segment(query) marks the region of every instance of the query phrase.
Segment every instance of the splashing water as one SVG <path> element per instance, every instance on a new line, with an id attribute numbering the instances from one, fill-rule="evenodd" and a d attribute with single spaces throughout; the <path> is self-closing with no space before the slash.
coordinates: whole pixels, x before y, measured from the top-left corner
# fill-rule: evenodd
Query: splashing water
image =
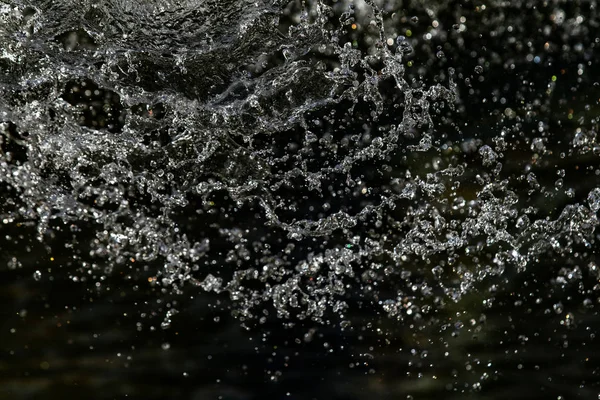
<path id="1" fill-rule="evenodd" d="M 521 7 L 498 2 L 462 10 L 453 26 L 441 26 L 442 16 L 457 12 L 452 3 L 421 6 L 410 16 L 388 4 L 311 1 L 302 6 L 281 1 L 60 1 L 48 2 L 13 1 L 0 7 L 2 54 L 0 58 L 0 184 L 5 195 L 0 201 L 0 220 L 7 226 L 34 224 L 41 243 L 56 232 L 70 231 L 70 247 L 82 249 L 70 268 L 73 280 L 126 273 L 138 283 L 161 287 L 161 295 L 206 291 L 228 296 L 235 305 L 234 315 L 247 322 L 262 318 L 267 307 L 283 320 L 327 323 L 335 315 L 344 329 L 357 297 L 395 319 L 420 326 L 468 296 L 479 295 L 487 306 L 493 302 L 493 293 L 516 276 L 538 270 L 546 258 L 566 267 L 554 281 L 561 286 L 576 280 L 586 287 L 599 275 L 593 268 L 581 274 L 593 257 L 600 206 L 596 100 L 576 100 L 568 93 L 591 82 L 587 72 L 597 56 L 584 12 L 568 8 L 552 12 L 543 29 L 558 30 L 557 39 L 527 31 L 526 15 L 503 19 Z M 481 50 L 478 26 L 487 26 L 486 39 L 502 37 L 521 58 L 505 59 L 492 42 Z M 516 76 L 487 89 L 486 73 L 501 68 Z M 544 62 L 556 65 L 555 75 L 539 77 L 524 71 Z M 178 310 L 174 306 L 165 311 L 162 327 L 167 329 Z M 580 69 L 561 73 L 561 65 L 575 60 Z M 575 41 L 567 53 L 557 49 L 570 38 Z M 560 315 L 569 305 L 556 301 L 554 311 Z M 35 271 L 36 281 L 47 275 Z M 598 94 L 597 83 L 588 94 Z"/>

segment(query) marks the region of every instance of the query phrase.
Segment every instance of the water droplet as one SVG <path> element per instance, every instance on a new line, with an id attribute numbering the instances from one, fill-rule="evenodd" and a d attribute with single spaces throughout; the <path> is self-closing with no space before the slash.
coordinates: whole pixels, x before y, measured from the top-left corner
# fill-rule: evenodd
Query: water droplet
<path id="1" fill-rule="evenodd" d="M 482 159 L 483 165 L 488 166 L 493 165 L 496 161 L 498 156 L 496 152 L 494 152 L 490 146 L 486 145 L 484 145 L 479 149 L 479 153 L 482 157 Z"/>
<path id="2" fill-rule="evenodd" d="M 562 303 L 560 302 L 559 302 L 555 304 L 554 303 L 553 308 L 556 314 L 560 314 L 564 311 L 564 307 Z"/>
<path id="3" fill-rule="evenodd" d="M 596 188 L 592 190 L 591 190 L 588 195 L 587 197 L 587 201 L 591 210 L 596 213 L 600 208 L 600 188 Z"/>

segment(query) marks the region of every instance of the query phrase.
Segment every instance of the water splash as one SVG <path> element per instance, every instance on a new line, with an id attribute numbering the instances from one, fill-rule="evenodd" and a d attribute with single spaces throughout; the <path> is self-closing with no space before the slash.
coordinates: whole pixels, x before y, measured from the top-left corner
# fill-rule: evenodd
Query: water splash
<path id="1" fill-rule="evenodd" d="M 500 285 L 551 257 L 570 265 L 588 263 L 594 243 L 600 205 L 598 182 L 595 104 L 569 104 L 564 118 L 552 119 L 551 110 L 565 106 L 560 71 L 541 82 L 522 73 L 517 91 L 509 80 L 487 93 L 478 86 L 491 68 L 519 69 L 523 66 L 491 49 L 471 57 L 475 65 L 455 66 L 449 56 L 477 48 L 476 23 L 490 27 L 489 37 L 507 37 L 533 66 L 545 57 L 560 66 L 562 57 L 591 58 L 581 43 L 575 43 L 570 54 L 551 51 L 559 43 L 510 40 L 516 29 L 527 40 L 526 26 L 506 25 L 501 18 L 515 9 L 495 2 L 489 8 L 505 12 L 492 16 L 480 5 L 458 17 L 456 27 L 441 27 L 437 15 L 452 12 L 452 6 L 429 5 L 408 16 L 374 2 L 350 4 L 313 1 L 303 6 L 280 1 L 232 2 L 79 1 L 17 2 L 0 7 L 2 53 L 0 83 L 0 181 L 7 194 L 0 202 L 3 225 L 35 224 L 40 242 L 59 230 L 72 232 L 72 247 L 89 242 L 72 272 L 73 279 L 124 273 L 161 290 L 161 296 L 191 290 L 221 293 L 236 304 L 234 314 L 245 321 L 259 319 L 270 306 L 279 318 L 327 323 L 333 314 L 344 329 L 357 296 L 395 319 L 419 321 L 484 290 L 494 293 Z M 585 38 L 590 29 L 575 10 L 557 10 L 546 26 L 568 37 Z M 572 84 L 586 85 L 586 64 L 582 61 Z M 161 326 L 167 329 L 178 310 L 170 307 Z M 570 271 L 557 284 L 586 280 Z M 587 183 L 570 184 L 577 174 L 585 174 Z M 557 301 L 553 310 L 561 315 L 566 306 Z M 493 297 L 485 295 L 484 305 L 493 303 Z"/>

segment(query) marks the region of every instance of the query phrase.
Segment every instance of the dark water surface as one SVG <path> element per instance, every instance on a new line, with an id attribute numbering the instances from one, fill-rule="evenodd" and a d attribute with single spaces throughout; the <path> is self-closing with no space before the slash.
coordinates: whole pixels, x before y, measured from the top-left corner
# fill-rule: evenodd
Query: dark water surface
<path id="1" fill-rule="evenodd" d="M 600 275 L 598 255 L 600 196 L 600 147 L 597 136 L 600 114 L 600 20 L 596 1 L 312 1 L 0 0 L 0 399 L 464 399 L 600 399 L 599 339 Z"/>

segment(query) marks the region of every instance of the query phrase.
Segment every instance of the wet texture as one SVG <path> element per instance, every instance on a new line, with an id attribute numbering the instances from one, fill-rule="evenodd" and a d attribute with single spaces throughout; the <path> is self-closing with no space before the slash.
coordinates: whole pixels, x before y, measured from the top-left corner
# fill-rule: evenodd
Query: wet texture
<path id="1" fill-rule="evenodd" d="M 1 269 L 6 285 L 3 371 L 12 371 L 4 383 L 7 395 L 29 398 L 23 382 L 34 379 L 29 396 L 76 394 L 85 386 L 102 389 L 96 397 L 193 398 L 258 398 L 265 395 L 296 398 L 431 398 L 442 392 L 446 398 L 548 398 L 597 398 L 598 364 L 594 358 L 600 287 L 596 256 L 600 184 L 598 130 L 600 88 L 595 66 L 600 59 L 596 2 L 423 2 L 151 1 L 25 1 L 0 2 L 0 188 Z M 38 331 L 53 332 L 52 346 L 42 343 Z M 77 363 L 100 369 L 78 376 Z M 256 380 L 265 383 L 258 392 L 251 388 Z"/>

